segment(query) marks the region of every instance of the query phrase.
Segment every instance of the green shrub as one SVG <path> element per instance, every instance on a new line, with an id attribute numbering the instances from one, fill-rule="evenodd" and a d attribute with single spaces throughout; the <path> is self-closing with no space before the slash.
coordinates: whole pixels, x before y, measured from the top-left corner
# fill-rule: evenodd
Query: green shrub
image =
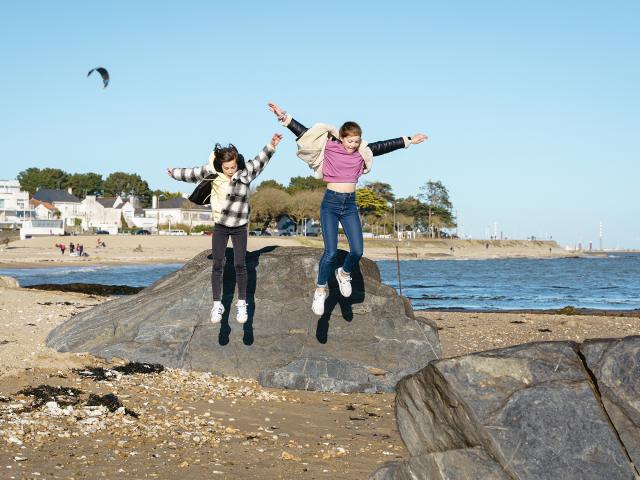
<path id="1" fill-rule="evenodd" d="M 213 232 L 215 226 L 211 225 L 196 225 L 198 226 L 194 226 L 191 230 L 191 233 L 209 232 Z"/>

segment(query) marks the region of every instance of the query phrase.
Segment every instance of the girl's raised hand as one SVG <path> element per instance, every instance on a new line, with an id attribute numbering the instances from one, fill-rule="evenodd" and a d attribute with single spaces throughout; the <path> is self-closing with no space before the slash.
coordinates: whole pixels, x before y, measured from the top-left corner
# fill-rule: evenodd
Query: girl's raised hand
<path id="1" fill-rule="evenodd" d="M 283 135 L 279 133 L 275 133 L 272 138 L 270 144 L 275 148 L 283 138 Z"/>
<path id="2" fill-rule="evenodd" d="M 173 173 L 173 168 L 167 168 L 167 174 L 171 177 L 173 178 L 172 171 Z"/>
<path id="3" fill-rule="evenodd" d="M 272 102 L 268 102 L 268 107 L 279 119 L 284 116 L 285 112 L 276 104 Z"/>
<path id="4" fill-rule="evenodd" d="M 418 133 L 411 137 L 411 143 L 414 144 L 418 144 L 423 142 L 428 139 L 428 136 L 424 134 L 420 133 Z"/>

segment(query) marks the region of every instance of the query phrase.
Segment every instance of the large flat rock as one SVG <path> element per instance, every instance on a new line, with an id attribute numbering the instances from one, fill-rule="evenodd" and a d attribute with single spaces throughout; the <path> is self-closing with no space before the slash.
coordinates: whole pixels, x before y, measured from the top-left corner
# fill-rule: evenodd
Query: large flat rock
<path id="1" fill-rule="evenodd" d="M 624 445 L 635 466 L 640 469 L 640 335 L 617 339 L 607 339 L 586 341 L 580 346 L 580 350 L 589 369 L 593 376 L 604 406 Z"/>
<path id="2" fill-rule="evenodd" d="M 487 480 L 510 480 L 501 467 L 480 448 L 469 448 L 471 449 L 453 450 L 422 455 L 398 461 L 389 462 L 378 468 L 370 478 L 370 480 L 468 480 L 472 479 Z"/>
<path id="3" fill-rule="evenodd" d="M 510 479 L 635 479 L 635 471 L 626 450 L 600 401 L 598 392 L 578 352 L 578 345 L 570 342 L 544 342 L 485 352 L 433 362 L 420 371 L 401 380 L 397 387 L 396 408 L 398 427 L 411 456 L 419 458 L 433 453 L 479 447 L 498 464 Z M 638 397 L 636 390 L 618 404 L 629 403 L 633 397 L 637 407 Z M 637 362 L 637 344 L 635 349 L 626 349 L 622 356 L 632 354 Z M 597 355 L 593 355 L 604 365 L 604 355 Z M 388 479 L 403 477 L 389 472 Z M 480 475 L 467 478 L 485 478 Z"/>
<path id="4" fill-rule="evenodd" d="M 330 294 L 323 317 L 317 317 L 310 310 L 321 250 L 301 247 L 269 247 L 247 254 L 249 321 L 243 326 L 235 323 L 234 294 L 235 277 L 232 266 L 232 251 L 228 248 L 222 299 L 227 311 L 221 324 L 212 325 L 209 320 L 212 299 L 210 282 L 211 268 L 210 251 L 202 252 L 183 267 L 135 295 L 107 302 L 77 316 L 54 329 L 47 338 L 48 345 L 61 351 L 87 352 L 109 359 L 114 357 L 237 376 L 258 378 L 264 386 L 335 391 L 392 391 L 400 378 L 423 367 L 441 354 L 437 332 L 434 325 L 414 317 L 409 301 L 398 295 L 394 289 L 381 283 L 378 269 L 374 262 L 363 257 L 358 271 L 353 273 L 353 295 L 347 299 L 341 297 L 334 279 L 330 282 Z M 337 261 L 342 261 L 347 252 L 341 251 Z"/>

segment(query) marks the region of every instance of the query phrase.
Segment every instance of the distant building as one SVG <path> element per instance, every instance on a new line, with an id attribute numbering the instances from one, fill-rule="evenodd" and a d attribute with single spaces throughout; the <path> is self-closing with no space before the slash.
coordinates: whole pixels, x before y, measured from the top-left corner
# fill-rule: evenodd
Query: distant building
<path id="1" fill-rule="evenodd" d="M 304 219 L 299 226 L 289 215 L 284 214 L 278 218 L 276 225 L 277 234 L 280 235 L 284 234 L 289 235 L 299 234 L 300 235 L 317 236 L 321 232 L 320 223 L 310 218 Z"/>
<path id="2" fill-rule="evenodd" d="M 292 218 L 287 215 L 283 215 L 278 218 L 276 225 L 277 235 L 291 235 L 295 234 L 297 229 L 297 225 Z"/>
<path id="3" fill-rule="evenodd" d="M 321 225 L 319 220 L 311 219 L 306 219 L 306 221 L 303 225 L 303 229 L 301 234 L 304 235 L 317 236 L 321 234 Z"/>
<path id="4" fill-rule="evenodd" d="M 29 203 L 29 194 L 25 191 L 21 191 L 19 180 L 0 180 L 0 227 L 5 228 L 18 228 L 25 219 L 29 219 L 33 217 L 34 213 Z"/>
<path id="5" fill-rule="evenodd" d="M 31 209 L 34 211 L 34 215 L 35 219 L 47 220 L 56 218 L 57 209 L 51 204 L 47 202 L 40 201 L 32 198 L 30 202 Z"/>
<path id="6" fill-rule="evenodd" d="M 122 226 L 123 207 L 125 203 L 120 196 L 112 197 L 98 197 L 94 195 L 87 195 L 85 199 L 82 199 L 80 213 L 82 220 L 82 230 L 106 230 L 112 233 L 116 233 Z"/>
<path id="7" fill-rule="evenodd" d="M 156 228 L 161 225 L 178 224 L 183 224 L 192 227 L 199 225 L 213 226 L 212 213 L 210 206 L 197 205 L 184 198 L 180 197 L 158 202 L 157 196 L 154 196 L 152 200 L 152 208 L 144 208 L 144 216 L 148 219 L 154 220 Z"/>
<path id="8" fill-rule="evenodd" d="M 33 236 L 44 235 L 64 235 L 65 232 L 63 220 L 49 219 L 51 220 L 37 219 L 25 220 L 20 229 L 20 238 L 24 240 Z"/>
<path id="9" fill-rule="evenodd" d="M 71 187 L 67 191 L 58 189 L 40 189 L 33 195 L 33 199 L 53 205 L 60 213 L 60 217 L 64 222 L 64 226 L 74 226 L 76 222 L 76 218 L 82 220 L 83 216 L 81 201 L 72 194 Z"/>

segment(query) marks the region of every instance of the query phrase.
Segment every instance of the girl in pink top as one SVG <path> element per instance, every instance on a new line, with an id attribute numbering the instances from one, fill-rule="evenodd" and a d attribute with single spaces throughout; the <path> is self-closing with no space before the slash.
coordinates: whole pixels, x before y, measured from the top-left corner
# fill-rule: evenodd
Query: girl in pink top
<path id="1" fill-rule="evenodd" d="M 338 131 L 327 125 L 317 124 L 310 128 L 304 126 L 274 103 L 269 103 L 268 107 L 275 114 L 279 121 L 296 135 L 299 156 L 313 168 L 317 176 L 327 182 L 327 188 L 321 205 L 320 218 L 324 244 L 324 251 L 319 263 L 317 285 L 312 306 L 313 313 L 323 316 L 325 301 L 328 295 L 328 279 L 334 274 L 341 293 L 345 298 L 352 294 L 351 273 L 358 263 L 363 253 L 363 239 L 361 223 L 355 201 L 356 184 L 360 176 L 370 170 L 373 157 L 424 142 L 428 137 L 420 132 L 410 137 L 402 137 L 368 144 L 361 139 L 362 131 L 356 122 L 345 122 Z M 341 224 L 349 243 L 349 252 L 344 261 L 343 266 L 334 270 L 333 264 L 338 254 L 338 224 Z"/>

